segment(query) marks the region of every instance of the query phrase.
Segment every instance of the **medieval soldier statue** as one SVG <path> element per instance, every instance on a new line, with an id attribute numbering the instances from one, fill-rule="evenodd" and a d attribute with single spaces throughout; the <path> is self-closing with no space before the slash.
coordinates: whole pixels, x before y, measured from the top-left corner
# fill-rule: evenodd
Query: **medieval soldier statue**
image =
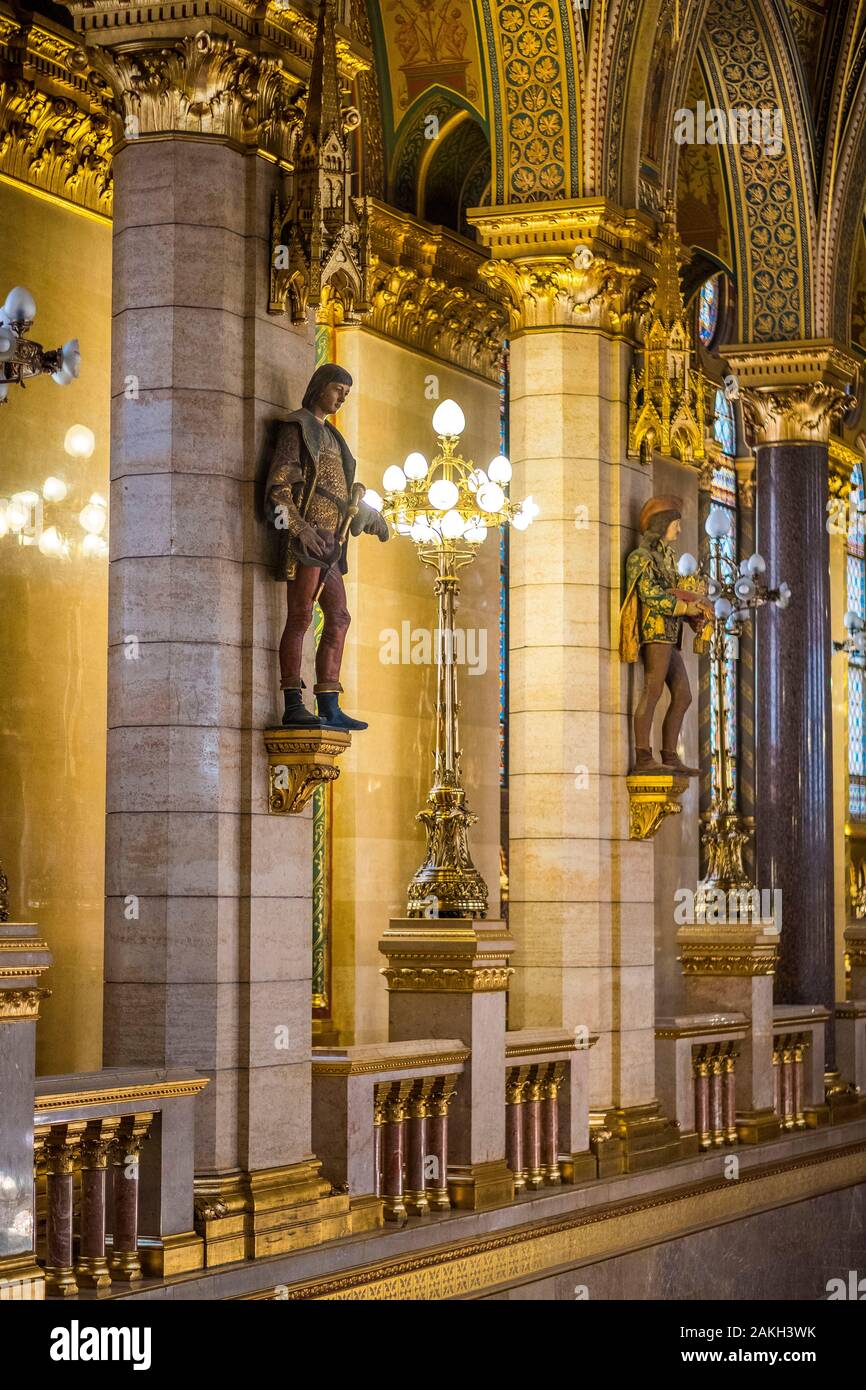
<path id="1" fill-rule="evenodd" d="M 344 582 L 348 536 L 369 532 L 385 542 L 389 534 L 385 518 L 358 497 L 363 490 L 355 481 L 355 461 L 341 433 L 326 419 L 343 405 L 353 381 L 348 372 L 334 364 L 323 364 L 314 371 L 300 408 L 281 422 L 266 485 L 266 513 L 281 538 L 276 578 L 287 582 L 287 618 L 279 650 L 281 681 L 285 704 L 282 725 L 289 727 L 325 727 L 352 730 L 366 729 L 366 724 L 347 715 L 339 706 L 341 660 L 349 623 Z M 318 712 L 316 716 L 303 704 L 301 670 L 303 642 L 317 598 L 325 621 L 317 648 L 315 693 Z"/>
<path id="2" fill-rule="evenodd" d="M 692 699 L 688 676 L 681 652 L 683 619 L 695 632 L 695 651 L 700 651 L 706 636 L 704 629 L 712 610 L 706 599 L 687 587 L 688 582 L 680 577 L 671 544 L 681 530 L 682 501 L 669 495 L 650 498 L 639 515 L 639 546 L 628 555 L 626 570 L 626 597 L 621 611 L 620 654 L 624 661 L 635 662 L 640 652 L 644 669 L 643 689 L 634 713 L 635 773 L 670 773 L 696 777 L 698 769 L 686 766 L 678 756 L 677 745 L 684 717 Z M 650 742 L 655 709 L 667 684 L 671 697 L 662 727 L 661 763 L 654 759 Z"/>

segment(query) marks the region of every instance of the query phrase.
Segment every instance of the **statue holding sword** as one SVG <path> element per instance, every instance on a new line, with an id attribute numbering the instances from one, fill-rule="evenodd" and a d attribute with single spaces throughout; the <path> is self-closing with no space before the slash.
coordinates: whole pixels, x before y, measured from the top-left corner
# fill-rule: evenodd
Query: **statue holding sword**
<path id="1" fill-rule="evenodd" d="M 280 536 L 280 553 L 275 577 L 287 584 L 287 618 L 279 649 L 281 681 L 285 701 L 282 726 L 304 728 L 328 727 L 352 731 L 365 729 L 368 725 L 347 715 L 339 706 L 341 658 L 350 621 L 343 577 L 347 571 L 348 537 L 366 532 L 386 541 L 390 532 L 382 515 L 363 501 L 364 485 L 355 482 L 355 461 L 341 433 L 326 419 L 341 407 L 353 383 L 348 371 L 328 362 L 317 368 L 307 387 L 301 407 L 280 424 L 266 486 L 266 515 Z M 317 649 L 315 695 L 318 714 L 313 714 L 303 703 L 301 669 L 303 643 L 316 600 L 320 603 L 325 622 Z"/>

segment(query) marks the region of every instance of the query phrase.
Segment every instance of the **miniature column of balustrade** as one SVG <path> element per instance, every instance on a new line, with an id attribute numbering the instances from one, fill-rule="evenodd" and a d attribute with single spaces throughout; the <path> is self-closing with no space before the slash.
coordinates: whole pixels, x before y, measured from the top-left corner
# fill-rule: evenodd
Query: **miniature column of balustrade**
<path id="1" fill-rule="evenodd" d="M 774 1032 L 773 1050 L 774 1110 L 785 1129 L 806 1128 L 804 1109 L 805 1057 L 810 1040 L 808 1034 L 801 1032 Z"/>
<path id="2" fill-rule="evenodd" d="M 506 1072 L 506 1160 L 513 1173 L 516 1193 L 560 1183 L 558 1097 L 567 1064 L 561 1061 L 509 1066 Z"/>
<path id="3" fill-rule="evenodd" d="M 37 1199 L 44 1193 L 44 1243 L 39 1255 L 46 1272 L 46 1290 L 49 1296 L 67 1297 L 76 1295 L 80 1288 L 107 1289 L 114 1283 L 130 1283 L 142 1277 L 138 1249 L 139 1185 L 138 1155 L 153 1119 L 152 1113 L 140 1112 L 128 1117 L 108 1116 L 90 1121 L 78 1120 L 35 1127 L 34 1147 Z M 112 1235 L 110 1250 L 106 1236 Z"/>
<path id="4" fill-rule="evenodd" d="M 692 1068 L 695 1091 L 695 1127 L 698 1133 L 700 1149 L 706 1150 L 727 1145 L 735 1145 L 738 1141 L 736 1125 L 736 1063 L 738 1048 L 734 1041 L 694 1045 L 692 1052 Z"/>
<path id="5" fill-rule="evenodd" d="M 451 1210 L 447 1181 L 448 1153 L 448 1111 L 458 1082 L 455 1074 L 436 1077 L 422 1077 L 378 1083 L 374 1093 L 374 1158 L 376 1177 L 376 1195 L 383 1199 L 385 1219 L 403 1222 L 410 1217 Z"/>

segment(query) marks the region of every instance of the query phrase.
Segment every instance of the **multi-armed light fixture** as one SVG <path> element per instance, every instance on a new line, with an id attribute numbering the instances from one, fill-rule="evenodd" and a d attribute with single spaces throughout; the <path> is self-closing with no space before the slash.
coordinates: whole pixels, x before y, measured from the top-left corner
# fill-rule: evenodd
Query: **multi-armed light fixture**
<path id="1" fill-rule="evenodd" d="M 718 903 L 718 894 L 738 893 L 744 903 L 751 904 L 756 890 L 743 867 L 742 854 L 751 833 L 737 810 L 733 769 L 733 755 L 729 744 L 725 673 L 726 662 L 739 657 L 739 640 L 744 626 L 758 608 L 770 603 L 783 610 L 790 604 L 791 591 L 786 582 L 771 590 L 765 582 L 766 562 L 757 552 L 738 563 L 724 550 L 733 528 L 732 518 L 724 508 L 712 508 L 704 524 L 709 544 L 708 563 L 700 567 L 696 558 L 686 552 L 680 557 L 678 568 L 684 579 L 701 579 L 707 596 L 713 603 L 712 631 L 709 643 L 711 695 L 715 716 L 715 734 L 713 742 L 711 802 L 702 837 L 706 856 L 706 877 L 699 883 L 695 903 L 696 918 L 703 921 L 709 907 Z"/>
<path id="2" fill-rule="evenodd" d="M 491 529 L 510 524 L 520 531 L 527 528 L 539 511 L 531 497 L 516 505 L 506 493 L 512 474 L 510 461 L 500 454 L 484 470 L 462 457 L 457 448 L 466 423 L 463 411 L 452 399 L 438 405 L 432 420 L 440 448 L 430 463 L 418 452 L 409 453 L 402 466 L 392 465 L 383 474 L 384 498 L 369 490 L 365 500 L 383 512 L 396 534 L 410 537 L 421 561 L 435 571 L 434 588 L 438 599 L 436 736 L 433 785 L 418 817 L 427 832 L 427 852 L 408 889 L 408 916 L 483 917 L 487 911 L 488 887 L 472 862 L 468 844 L 468 827 L 475 819 L 466 806 L 459 745 L 454 616 L 460 589 L 459 570 L 471 562 Z"/>
<path id="3" fill-rule="evenodd" d="M 24 387 L 27 380 L 48 373 L 57 384 L 67 385 L 79 376 L 80 354 L 78 339 L 73 339 L 57 349 L 47 350 L 40 344 L 27 338 L 36 316 L 35 300 L 29 291 L 19 286 L 10 291 L 0 311 L 0 404 L 6 402 L 10 385 L 16 384 Z"/>

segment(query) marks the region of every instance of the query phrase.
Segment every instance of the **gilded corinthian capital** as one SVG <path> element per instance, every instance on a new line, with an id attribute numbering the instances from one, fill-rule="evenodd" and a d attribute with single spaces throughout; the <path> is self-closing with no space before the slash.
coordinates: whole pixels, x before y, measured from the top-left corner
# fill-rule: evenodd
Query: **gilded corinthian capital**
<path id="1" fill-rule="evenodd" d="M 508 312 L 511 330 L 555 326 L 601 327 L 616 332 L 630 332 L 635 325 L 640 297 L 649 285 L 655 262 L 651 251 L 653 227 L 651 221 L 638 214 L 628 214 L 603 200 L 575 200 L 475 209 L 469 217 L 492 256 L 478 272 Z"/>
<path id="2" fill-rule="evenodd" d="M 857 363 L 851 354 L 832 342 L 816 342 L 767 345 L 741 345 L 721 349 L 737 378 L 749 442 L 753 447 L 783 443 L 827 443 L 832 429 L 857 402 L 850 389 L 857 376 Z"/>
<path id="3" fill-rule="evenodd" d="M 285 70 L 279 57 L 252 53 L 230 36 L 203 31 L 168 42 L 147 39 L 132 49 L 112 49 L 87 45 L 82 62 L 107 83 L 116 101 L 115 134 L 119 140 L 168 132 L 215 136 L 235 142 L 263 146 L 280 158 L 289 158 L 302 119 L 297 100 L 303 84 Z"/>

